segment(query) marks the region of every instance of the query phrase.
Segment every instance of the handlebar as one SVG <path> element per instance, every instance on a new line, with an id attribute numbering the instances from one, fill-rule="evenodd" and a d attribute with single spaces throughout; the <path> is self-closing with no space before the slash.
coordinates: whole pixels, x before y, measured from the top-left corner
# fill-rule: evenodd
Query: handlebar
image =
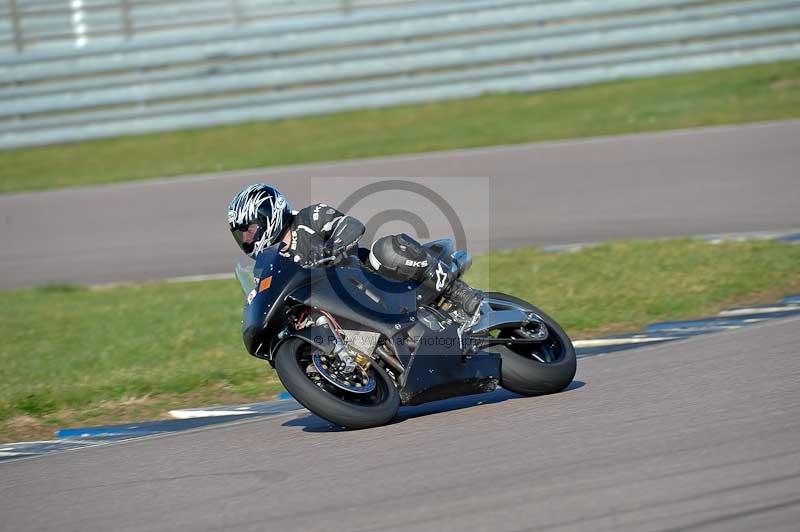
<path id="1" fill-rule="evenodd" d="M 357 240 L 346 246 L 334 248 L 331 255 L 315 261 L 309 261 L 303 264 L 304 267 L 319 267 L 324 265 L 327 263 L 335 263 L 347 256 L 350 251 L 357 245 Z"/>
<path id="2" fill-rule="evenodd" d="M 304 267 L 318 267 L 323 265 L 328 262 L 332 262 L 341 256 L 341 254 L 331 255 L 332 256 L 325 257 L 316 261 L 311 261 L 304 263 Z"/>

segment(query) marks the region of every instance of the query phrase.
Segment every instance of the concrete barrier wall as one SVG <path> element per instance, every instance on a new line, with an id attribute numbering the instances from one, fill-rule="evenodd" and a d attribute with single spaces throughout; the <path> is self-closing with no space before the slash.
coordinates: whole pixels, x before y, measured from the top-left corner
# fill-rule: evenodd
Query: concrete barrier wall
<path id="1" fill-rule="evenodd" d="M 300 2 L 285 0 L 237 0 L 233 18 L 226 2 L 192 2 L 127 2 L 130 16 L 128 32 L 122 39 L 119 26 L 111 33 L 117 41 L 95 39 L 87 28 L 84 42 L 0 52 L 0 149 L 308 115 L 427 101 L 470 97 L 489 92 L 535 91 L 620 79 L 800 58 L 800 0 L 633 0 L 577 1 L 468 0 L 430 3 L 398 0 L 367 0 Z M 105 0 L 73 0 L 113 28 L 116 3 Z M 26 10 L 59 17 L 50 0 L 16 0 L 17 16 Z M 44 18 L 41 27 L 57 30 L 56 18 Z M 162 32 L 138 31 L 159 25 L 166 29 Z M 204 25 L 212 19 L 220 28 Z"/>

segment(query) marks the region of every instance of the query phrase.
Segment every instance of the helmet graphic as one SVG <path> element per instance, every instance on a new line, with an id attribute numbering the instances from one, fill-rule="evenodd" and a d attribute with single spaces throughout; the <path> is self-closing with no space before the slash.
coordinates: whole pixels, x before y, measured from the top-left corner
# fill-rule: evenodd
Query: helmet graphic
<path id="1" fill-rule="evenodd" d="M 233 198 L 228 207 L 228 222 L 232 233 L 238 245 L 247 255 L 254 257 L 264 249 L 276 243 L 292 216 L 292 209 L 285 197 L 275 188 L 262 183 L 257 183 L 243 189 Z"/>

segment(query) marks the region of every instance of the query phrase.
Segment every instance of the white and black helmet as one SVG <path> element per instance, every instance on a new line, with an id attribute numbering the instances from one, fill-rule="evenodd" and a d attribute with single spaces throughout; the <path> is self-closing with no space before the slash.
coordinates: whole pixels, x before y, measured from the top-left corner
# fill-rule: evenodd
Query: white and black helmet
<path id="1" fill-rule="evenodd" d="M 235 195 L 228 207 L 228 222 L 232 233 L 238 245 L 247 255 L 254 257 L 264 249 L 276 243 L 285 228 L 290 222 L 292 215 L 292 209 L 289 203 L 280 191 L 273 187 L 262 183 L 257 183 L 245 188 Z"/>

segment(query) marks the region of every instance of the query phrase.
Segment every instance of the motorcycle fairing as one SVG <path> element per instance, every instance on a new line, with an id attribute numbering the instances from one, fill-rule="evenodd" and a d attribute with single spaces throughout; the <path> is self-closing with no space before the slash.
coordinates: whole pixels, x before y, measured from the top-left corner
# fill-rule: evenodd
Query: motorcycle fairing
<path id="1" fill-rule="evenodd" d="M 293 300 L 304 305 L 329 311 L 341 317 L 364 325 L 389 337 L 414 325 L 416 310 L 416 287 L 413 283 L 390 281 L 361 267 L 357 259 L 352 258 L 337 267 L 314 271 L 311 282 L 294 290 L 289 296 Z"/>
<path id="2" fill-rule="evenodd" d="M 259 291 L 263 283 L 256 283 L 254 295 L 243 311 L 243 340 L 249 353 L 257 357 L 269 360 L 276 344 L 275 340 L 285 324 L 282 314 L 286 311 L 286 300 L 332 312 L 344 318 L 355 321 L 384 334 L 389 337 L 414 325 L 416 309 L 415 284 L 391 281 L 362 268 L 358 259 L 352 257 L 335 268 L 304 269 L 279 253 L 279 244 L 263 250 L 258 256 L 253 271 L 253 276 L 261 282 L 271 276 L 268 288 Z"/>
<path id="3" fill-rule="evenodd" d="M 298 338 L 313 346 L 326 354 L 333 352 L 336 345 L 337 338 L 327 325 L 321 325 L 306 327 L 298 330 L 292 329 L 289 336 Z"/>
<path id="4" fill-rule="evenodd" d="M 450 324 L 441 331 L 425 330 L 420 338 L 415 339 L 415 349 L 399 382 L 401 400 L 403 405 L 414 405 L 459 396 L 494 391 L 500 380 L 500 354 L 482 351 L 470 356 L 463 356 L 458 324 Z"/>
<path id="5" fill-rule="evenodd" d="M 279 246 L 275 245 L 262 251 L 258 256 L 253 271 L 253 276 L 261 282 L 271 276 L 268 288 L 262 289 L 263 285 L 259 282 L 255 282 L 255 294 L 249 303 L 245 302 L 243 313 L 243 341 L 248 352 L 254 356 L 269 360 L 272 344 L 278 333 L 284 326 L 285 301 L 288 295 L 311 280 L 311 270 L 304 270 L 279 253 Z"/>

